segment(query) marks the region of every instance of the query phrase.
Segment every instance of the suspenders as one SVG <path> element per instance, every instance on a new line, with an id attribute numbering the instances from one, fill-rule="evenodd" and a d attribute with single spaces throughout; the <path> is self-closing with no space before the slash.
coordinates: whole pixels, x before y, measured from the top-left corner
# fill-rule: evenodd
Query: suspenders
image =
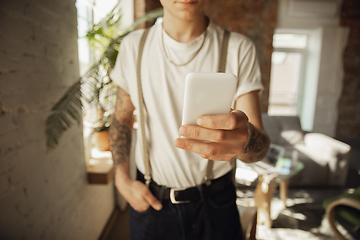
<path id="1" fill-rule="evenodd" d="M 141 77 L 141 67 L 142 55 L 144 47 L 145 42 L 150 28 L 146 28 L 140 40 L 139 51 L 139 53 L 137 61 L 137 81 L 138 91 L 139 111 L 139 115 L 141 130 L 142 135 L 143 151 L 143 155 L 145 168 L 145 172 L 144 176 L 146 185 L 149 186 L 149 185 L 151 181 L 151 176 L 150 161 L 147 146 L 145 131 L 144 107 L 144 102 L 142 90 Z"/>
<path id="2" fill-rule="evenodd" d="M 141 130 L 143 149 L 143 155 L 145 168 L 145 172 L 144 176 L 146 185 L 149 186 L 151 179 L 151 172 L 149 155 L 145 132 L 145 128 L 144 109 L 145 105 L 143 97 L 142 87 L 141 80 L 141 68 L 142 56 L 145 43 L 147 36 L 149 32 L 150 28 L 146 28 L 140 40 L 138 57 L 137 62 L 137 81 L 138 91 L 139 111 L 139 115 Z M 225 30 L 222 43 L 220 52 L 219 61 L 218 72 L 225 72 L 227 55 L 228 44 L 230 35 L 229 31 Z M 209 159 L 206 171 L 206 175 L 204 179 L 206 184 L 210 184 L 213 177 L 213 167 L 214 161 Z"/>

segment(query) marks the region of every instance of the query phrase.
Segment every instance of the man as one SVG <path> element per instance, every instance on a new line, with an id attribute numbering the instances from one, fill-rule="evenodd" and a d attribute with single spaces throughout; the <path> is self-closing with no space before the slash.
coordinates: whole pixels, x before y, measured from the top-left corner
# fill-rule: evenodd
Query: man
<path id="1" fill-rule="evenodd" d="M 270 142 L 263 129 L 259 105 L 258 93 L 262 88 L 255 50 L 251 41 L 242 35 L 235 33 L 231 33 L 228 45 L 226 72 L 233 73 L 238 77 L 239 84 L 236 94 L 235 110 L 227 114 L 201 117 L 197 120 L 197 126 L 181 126 L 183 95 L 185 75 L 190 72 L 217 72 L 224 30 L 215 24 L 205 16 L 204 9 L 209 0 L 159 0 L 164 8 L 163 23 L 153 26 L 149 31 L 142 56 L 142 65 L 140 70 L 145 108 L 145 130 L 151 169 L 151 182 L 149 186 L 145 185 L 145 165 L 143 161 L 141 134 L 138 129 L 135 159 L 138 170 L 137 181 L 129 177 L 129 158 L 133 111 L 139 108 L 136 68 L 139 50 L 139 42 L 144 30 L 135 31 L 124 38 L 121 44 L 117 61 L 111 77 L 119 86 L 117 96 L 116 108 L 110 130 L 110 142 L 115 168 L 115 184 L 118 190 L 131 206 L 130 221 L 132 239 L 241 239 L 241 228 L 235 202 L 236 198 L 235 189 L 229 177 L 234 166 L 234 159 L 238 158 L 245 162 L 254 162 L 262 159 L 266 154 Z M 212 182 L 206 181 L 208 159 L 215 160 L 211 170 Z"/>

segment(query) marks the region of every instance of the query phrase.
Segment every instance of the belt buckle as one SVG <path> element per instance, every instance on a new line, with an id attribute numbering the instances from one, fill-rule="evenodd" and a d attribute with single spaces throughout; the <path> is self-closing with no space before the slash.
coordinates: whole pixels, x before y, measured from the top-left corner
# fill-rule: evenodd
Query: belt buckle
<path id="1" fill-rule="evenodd" d="M 175 191 L 180 191 L 186 189 L 186 188 L 179 189 L 175 189 L 171 188 L 170 191 L 170 200 L 172 204 L 180 204 L 187 203 L 191 202 L 189 200 L 187 201 L 180 201 L 176 200 L 175 195 Z"/>

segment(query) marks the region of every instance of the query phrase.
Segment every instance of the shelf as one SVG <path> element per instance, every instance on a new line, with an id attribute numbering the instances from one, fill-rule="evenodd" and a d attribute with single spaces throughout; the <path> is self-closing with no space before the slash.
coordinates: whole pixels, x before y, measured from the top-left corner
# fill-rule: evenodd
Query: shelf
<path id="1" fill-rule="evenodd" d="M 95 148 L 91 150 L 91 158 L 88 163 L 87 165 L 87 169 L 88 181 L 90 184 L 107 184 L 113 179 L 114 175 L 113 163 L 111 153 L 110 151 L 100 151 Z"/>

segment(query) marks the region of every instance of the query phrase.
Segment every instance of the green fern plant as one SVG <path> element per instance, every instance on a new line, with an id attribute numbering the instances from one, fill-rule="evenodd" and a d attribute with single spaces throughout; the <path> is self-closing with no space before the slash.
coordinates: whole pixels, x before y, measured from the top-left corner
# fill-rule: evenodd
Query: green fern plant
<path id="1" fill-rule="evenodd" d="M 138 28 L 140 24 L 155 20 L 163 15 L 163 8 L 151 11 L 134 21 L 132 25 L 124 30 L 120 30 L 121 16 L 119 9 L 116 6 L 106 17 L 97 24 L 93 26 L 86 36 L 89 42 L 91 47 L 98 49 L 105 49 L 96 63 L 70 87 L 55 105 L 51 109 L 51 113 L 46 120 L 45 128 L 46 140 L 46 145 L 48 150 L 54 149 L 58 145 L 60 138 L 65 131 L 70 128 L 75 121 L 80 125 L 82 121 L 83 111 L 83 102 L 97 107 L 102 114 L 99 119 L 94 120 L 104 121 L 105 128 L 111 123 L 103 118 L 109 119 L 108 112 L 109 108 L 113 109 L 115 105 L 116 93 L 117 85 L 108 77 L 115 64 L 120 43 L 125 36 Z"/>

